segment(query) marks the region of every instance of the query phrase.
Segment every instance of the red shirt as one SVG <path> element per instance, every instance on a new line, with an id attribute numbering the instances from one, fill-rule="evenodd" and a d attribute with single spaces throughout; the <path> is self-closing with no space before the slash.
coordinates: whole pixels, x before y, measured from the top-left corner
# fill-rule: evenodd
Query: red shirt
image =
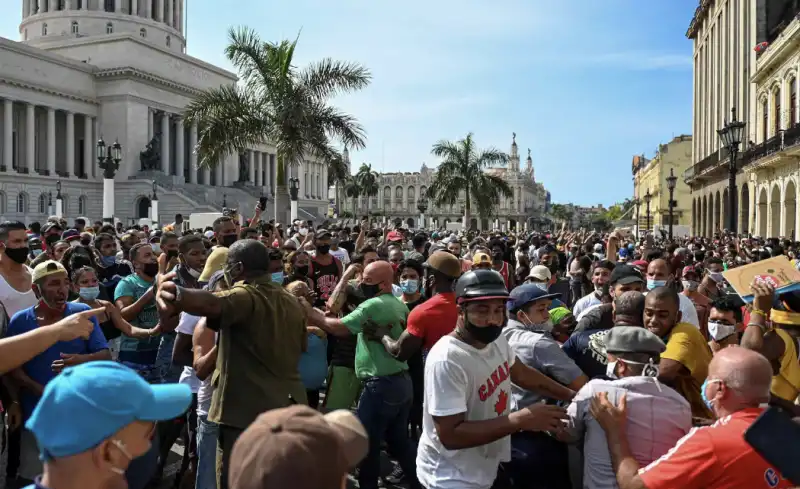
<path id="1" fill-rule="evenodd" d="M 760 456 L 744 439 L 744 433 L 763 410 L 762 408 L 749 408 L 720 419 L 712 426 L 693 429 L 683 438 L 665 455 L 639 471 L 639 475 L 648 489 L 761 489 L 781 489 L 794 487 L 789 481 L 781 477 L 780 473 Z"/>
<path id="2" fill-rule="evenodd" d="M 423 349 L 430 350 L 437 341 L 454 330 L 458 316 L 455 296 L 454 292 L 436 294 L 434 297 L 413 309 L 408 317 L 406 332 L 424 340 Z"/>

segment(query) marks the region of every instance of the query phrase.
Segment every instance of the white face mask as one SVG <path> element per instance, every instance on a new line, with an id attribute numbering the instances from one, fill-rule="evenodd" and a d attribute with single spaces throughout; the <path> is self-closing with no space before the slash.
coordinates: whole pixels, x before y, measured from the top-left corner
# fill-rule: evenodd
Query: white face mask
<path id="1" fill-rule="evenodd" d="M 716 341 L 720 341 L 735 333 L 736 329 L 735 326 L 716 322 L 708 321 L 708 327 L 709 335 Z"/>
<path id="2" fill-rule="evenodd" d="M 308 228 L 299 228 L 298 232 L 301 236 L 305 237 L 308 233 Z"/>
<path id="3" fill-rule="evenodd" d="M 519 311 L 518 315 L 521 320 L 524 315 L 524 324 L 528 327 L 536 331 L 552 332 L 553 326 L 552 320 L 550 319 L 543 323 L 537 324 L 533 323 L 525 312 Z"/>
<path id="4" fill-rule="evenodd" d="M 191 276 L 195 279 L 197 279 L 201 276 L 202 272 L 189 267 L 186 267 L 186 269 L 190 276 Z"/>
<path id="5" fill-rule="evenodd" d="M 647 363 L 645 363 L 627 360 L 617 359 L 617 360 L 607 362 L 606 376 L 613 380 L 619 379 L 616 373 L 616 367 L 618 363 L 634 364 L 639 365 L 645 365 L 640 376 L 647 377 L 658 377 L 659 371 L 658 366 L 653 363 L 652 359 Z"/>
<path id="6" fill-rule="evenodd" d="M 151 244 L 151 246 L 154 253 L 158 254 L 162 253 L 161 252 L 160 244 L 156 243 Z"/>

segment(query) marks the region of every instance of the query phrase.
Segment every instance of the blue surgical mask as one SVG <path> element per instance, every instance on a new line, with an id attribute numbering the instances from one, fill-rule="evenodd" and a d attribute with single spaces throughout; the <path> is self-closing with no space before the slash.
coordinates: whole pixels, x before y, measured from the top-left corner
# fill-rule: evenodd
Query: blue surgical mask
<path id="1" fill-rule="evenodd" d="M 419 285 L 419 280 L 405 280 L 400 282 L 400 287 L 404 294 L 414 294 L 418 291 Z"/>
<path id="2" fill-rule="evenodd" d="M 90 301 L 96 300 L 99 295 L 100 291 L 99 285 L 92 287 L 81 287 L 79 291 L 79 295 L 82 299 Z"/>
<path id="3" fill-rule="evenodd" d="M 33 257 L 38 257 L 44 251 L 41 249 L 35 249 L 31 250 Z"/>
<path id="4" fill-rule="evenodd" d="M 713 412 L 713 405 L 711 401 L 707 398 L 706 393 L 706 388 L 709 383 L 707 378 L 702 385 L 700 391 L 702 399 L 706 406 Z M 721 382 L 721 380 L 717 379 L 712 379 L 710 382 Z"/>
<path id="5" fill-rule="evenodd" d="M 271 280 L 273 283 L 282 284 L 284 280 L 284 272 L 275 272 L 271 274 Z"/>
<path id="6" fill-rule="evenodd" d="M 114 265 L 116 262 L 116 258 L 115 254 L 110 256 L 101 256 L 101 261 L 104 267 L 108 267 Z"/>
<path id="7" fill-rule="evenodd" d="M 658 287 L 661 287 L 666 286 L 667 282 L 666 280 L 647 279 L 647 286 L 648 290 L 652 290 Z"/>

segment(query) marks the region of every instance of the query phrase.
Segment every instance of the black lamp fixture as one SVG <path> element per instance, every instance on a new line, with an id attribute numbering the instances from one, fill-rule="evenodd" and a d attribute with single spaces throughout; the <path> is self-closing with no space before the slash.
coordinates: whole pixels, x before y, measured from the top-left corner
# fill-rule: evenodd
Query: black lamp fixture
<path id="1" fill-rule="evenodd" d="M 155 180 L 153 180 L 152 183 L 152 194 L 151 201 L 156 201 L 158 200 L 157 191 L 157 185 Z"/>
<path id="2" fill-rule="evenodd" d="M 670 168 L 670 176 L 666 178 L 669 195 L 668 210 L 669 208 L 669 239 L 672 240 L 673 236 L 673 211 L 676 206 L 676 202 L 674 200 L 674 191 L 676 187 L 677 178 L 674 174 L 674 169 Z"/>
<path id="3" fill-rule="evenodd" d="M 122 148 L 118 140 L 110 146 L 107 146 L 101 135 L 101 137 L 97 143 L 97 151 L 98 165 L 103 171 L 103 179 L 113 179 L 120 165 Z"/>
<path id="4" fill-rule="evenodd" d="M 225 193 L 223 193 L 223 202 L 222 204 L 223 208 L 227 208 L 227 202 L 226 197 L 227 197 Z"/>
<path id="5" fill-rule="evenodd" d="M 649 232 L 650 228 L 650 202 L 652 198 L 649 187 L 644 197 L 645 202 L 646 206 L 646 232 Z"/>
<path id="6" fill-rule="evenodd" d="M 292 201 L 298 201 L 299 185 L 300 182 L 299 178 L 293 177 L 289 179 L 290 189 L 290 197 Z"/>
<path id="7" fill-rule="evenodd" d="M 52 207 L 53 203 L 52 196 L 52 191 L 48 191 L 48 207 Z"/>
<path id="8" fill-rule="evenodd" d="M 746 124 L 744 121 L 737 120 L 736 113 L 736 107 L 731 109 L 732 117 L 730 122 L 726 121 L 723 127 L 717 131 L 723 146 L 727 148 L 729 153 L 728 176 L 729 176 L 728 191 L 729 204 L 728 207 L 729 211 L 728 215 L 729 219 L 728 228 L 730 232 L 736 233 L 736 194 L 736 173 L 737 169 L 736 160 Z"/>
<path id="9" fill-rule="evenodd" d="M 59 200 L 63 199 L 62 195 L 61 194 L 61 188 L 62 188 L 60 180 L 59 179 L 56 183 L 56 187 L 57 191 L 56 199 Z"/>

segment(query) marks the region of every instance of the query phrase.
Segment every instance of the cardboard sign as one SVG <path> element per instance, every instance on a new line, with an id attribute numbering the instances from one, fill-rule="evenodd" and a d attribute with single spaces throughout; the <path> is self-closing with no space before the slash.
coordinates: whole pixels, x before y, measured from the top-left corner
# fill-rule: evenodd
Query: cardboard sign
<path id="1" fill-rule="evenodd" d="M 760 261 L 723 272 L 723 276 L 745 302 L 751 302 L 754 298 L 749 286 L 754 282 L 768 284 L 774 288 L 777 295 L 800 289 L 800 272 L 791 263 L 786 256 L 778 256 L 769 259 Z"/>

